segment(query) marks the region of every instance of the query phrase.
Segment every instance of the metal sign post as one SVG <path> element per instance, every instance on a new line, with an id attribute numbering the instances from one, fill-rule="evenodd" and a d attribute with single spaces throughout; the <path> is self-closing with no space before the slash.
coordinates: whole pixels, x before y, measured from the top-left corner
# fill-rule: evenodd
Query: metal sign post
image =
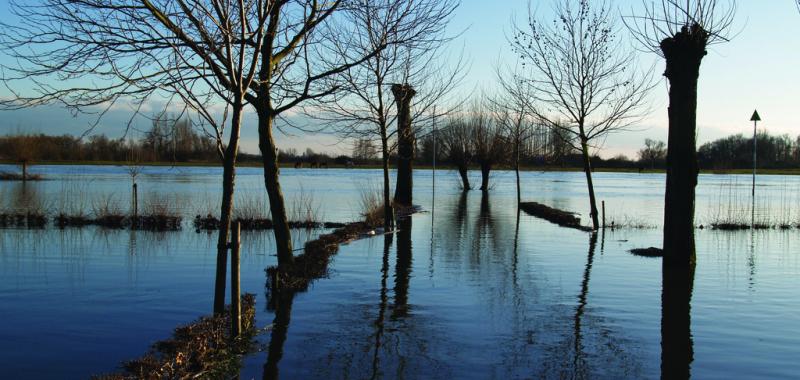
<path id="1" fill-rule="evenodd" d="M 754 123 L 753 144 L 753 164 L 752 187 L 751 194 L 752 198 L 751 215 L 751 228 L 754 223 L 755 209 L 755 183 L 756 179 L 757 157 L 757 122 L 761 120 L 760 116 L 756 109 L 750 119 Z"/>

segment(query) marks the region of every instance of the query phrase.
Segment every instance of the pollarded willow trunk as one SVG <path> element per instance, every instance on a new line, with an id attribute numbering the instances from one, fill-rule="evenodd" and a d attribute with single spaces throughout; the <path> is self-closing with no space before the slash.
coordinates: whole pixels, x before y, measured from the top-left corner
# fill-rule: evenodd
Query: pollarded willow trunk
<path id="1" fill-rule="evenodd" d="M 581 138 L 581 146 L 584 170 L 586 176 L 590 202 L 590 216 L 592 220 L 592 227 L 595 231 L 599 229 L 598 211 L 597 206 L 593 184 L 591 163 L 589 153 L 588 142 L 585 138 Z"/>
<path id="2" fill-rule="evenodd" d="M 241 125 L 243 104 L 233 105 L 231 136 L 223 159 L 223 186 L 220 217 L 220 221 L 217 246 L 217 256 L 214 299 L 214 313 L 217 314 L 224 312 L 227 268 L 227 256 L 229 235 L 234 201 L 235 174 L 235 168 L 238 151 L 239 133 Z"/>
<path id="3" fill-rule="evenodd" d="M 694 225 L 695 189 L 697 184 L 698 170 L 696 147 L 696 123 L 697 87 L 700 65 L 705 54 L 709 34 L 700 26 L 696 24 L 690 27 L 686 26 L 672 37 L 664 39 L 660 45 L 666 61 L 666 70 L 664 74 L 670 82 L 669 99 L 669 127 L 664 214 L 664 233 L 663 238 L 664 260 L 674 260 L 680 264 L 694 262 Z"/>
<path id="4" fill-rule="evenodd" d="M 385 124 L 382 124 L 380 130 L 381 134 L 382 152 L 383 187 L 384 209 L 384 229 L 388 231 L 394 228 L 394 212 L 390 196 L 389 158 L 387 133 Z"/>
<path id="5" fill-rule="evenodd" d="M 468 167 L 466 163 L 459 163 L 458 166 L 458 170 L 462 183 L 462 190 L 465 191 L 471 190 L 471 186 L 468 175 Z"/>
<path id="6" fill-rule="evenodd" d="M 392 89 L 397 105 L 398 114 L 397 116 L 398 142 L 397 177 L 395 194 L 394 199 L 397 204 L 409 206 L 412 204 L 413 192 L 413 164 L 415 144 L 415 139 L 414 132 L 411 126 L 410 104 L 412 98 L 416 93 L 414 89 L 409 85 L 393 84 Z"/>
<path id="7" fill-rule="evenodd" d="M 293 248 L 284 199 L 279 180 L 278 152 L 275 143 L 272 131 L 274 116 L 262 111 L 258 111 L 259 123 L 259 147 L 262 155 L 263 175 L 266 189 L 268 194 L 276 244 L 279 270 L 283 271 L 289 268 L 293 263 Z"/>
<path id="8" fill-rule="evenodd" d="M 480 190 L 484 191 L 484 192 L 489 190 L 489 182 L 490 172 L 492 167 L 491 163 L 487 162 L 481 162 L 480 166 L 481 168 L 481 185 Z"/>

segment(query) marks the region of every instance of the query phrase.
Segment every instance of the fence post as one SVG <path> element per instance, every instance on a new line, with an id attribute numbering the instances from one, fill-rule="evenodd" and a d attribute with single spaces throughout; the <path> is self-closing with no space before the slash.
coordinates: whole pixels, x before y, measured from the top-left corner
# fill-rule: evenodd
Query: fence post
<path id="1" fill-rule="evenodd" d="M 241 227 L 239 222 L 234 222 L 232 225 L 231 250 L 231 336 L 235 338 L 239 336 L 241 332 L 241 307 L 240 284 L 240 247 L 241 243 L 240 238 Z"/>
<path id="2" fill-rule="evenodd" d="M 602 213 L 602 228 L 606 229 L 606 221 L 605 204 L 605 200 L 601 201 Z"/>

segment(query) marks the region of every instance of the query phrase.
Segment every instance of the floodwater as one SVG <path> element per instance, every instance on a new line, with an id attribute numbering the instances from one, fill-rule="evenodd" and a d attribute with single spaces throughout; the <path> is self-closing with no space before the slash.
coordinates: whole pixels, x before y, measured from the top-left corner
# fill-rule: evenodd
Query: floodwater
<path id="1" fill-rule="evenodd" d="M 426 210 L 403 222 L 399 233 L 356 241 L 342 247 L 332 261 L 330 277 L 317 280 L 308 291 L 280 299 L 276 307 L 267 308 L 265 268 L 276 263 L 271 231 L 243 233 L 242 290 L 257 294 L 256 324 L 273 328 L 258 337 L 261 350 L 246 357 L 240 378 L 645 378 L 693 376 L 699 378 L 793 378 L 800 372 L 800 298 L 796 296 L 800 281 L 800 230 L 729 231 L 697 230 L 697 263 L 695 271 L 665 276 L 668 285 L 662 294 L 661 259 L 632 256 L 628 249 L 661 245 L 660 220 L 663 210 L 663 174 L 595 173 L 598 200 L 605 200 L 608 221 L 629 226 L 596 235 L 562 228 L 524 214 L 517 217 L 513 172 L 494 172 L 492 191 L 461 193 L 455 172 L 437 171 L 434 197 L 430 170 L 415 172 L 415 201 Z M 193 216 L 214 210 L 219 197 L 220 168 L 147 168 L 138 178 L 140 198 L 165 201 L 185 218 L 183 231 L 162 233 L 94 228 L 1 229 L 0 238 L 0 378 L 83 378 L 116 370 L 122 361 L 142 355 L 154 341 L 168 337 L 174 327 L 211 312 L 215 258 L 215 234 L 197 233 L 191 226 Z M 0 182 L 0 205 L 5 209 L 41 207 L 53 212 L 79 207 L 87 211 L 111 202 L 126 210 L 131 182 L 124 167 L 72 166 L 38 166 L 31 169 L 49 180 L 28 184 Z M 379 170 L 339 169 L 283 169 L 282 182 L 290 207 L 299 192 L 313 196 L 323 220 L 344 222 L 358 219 L 361 190 L 378 187 Z M 750 176 L 701 175 L 698 190 L 697 223 L 708 225 L 721 215 L 749 216 Z M 523 198 L 580 213 L 587 224 L 588 204 L 583 173 L 522 173 Z M 757 188 L 756 219 L 800 222 L 799 177 L 759 176 Z M 259 169 L 240 168 L 236 191 L 240 204 L 258 205 L 266 203 Z M 320 232 L 294 231 L 296 246 Z"/>

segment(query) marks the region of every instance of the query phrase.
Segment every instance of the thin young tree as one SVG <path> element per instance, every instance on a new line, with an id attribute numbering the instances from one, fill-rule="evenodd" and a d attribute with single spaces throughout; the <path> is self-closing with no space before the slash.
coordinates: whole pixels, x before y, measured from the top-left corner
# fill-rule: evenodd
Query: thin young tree
<path id="1" fill-rule="evenodd" d="M 356 10 L 357 36 L 355 44 L 337 44 L 343 48 L 360 50 L 364 54 L 376 50 L 383 41 L 392 40 L 396 43 L 380 51 L 362 64 L 343 72 L 340 77 L 348 84 L 343 91 L 331 101 L 315 104 L 306 108 L 306 113 L 318 120 L 344 138 L 351 139 L 373 139 L 379 141 L 383 178 L 384 228 L 393 228 L 394 216 L 390 190 L 389 158 L 395 147 L 397 130 L 390 127 L 396 123 L 398 111 L 389 85 L 397 83 L 411 83 L 417 92 L 414 98 L 414 114 L 410 119 L 418 121 L 457 84 L 462 66 L 459 61 L 452 70 L 443 70 L 436 61 L 445 45 L 453 38 L 445 35 L 445 28 L 459 4 L 458 0 L 415 0 L 404 2 L 389 0 L 380 0 L 373 3 L 366 2 Z M 401 15 L 405 22 L 398 25 L 393 21 Z"/>
<path id="2" fill-rule="evenodd" d="M 514 75 L 510 75 L 506 72 L 498 70 L 497 75 L 502 89 L 500 95 L 491 100 L 492 108 L 498 123 L 503 131 L 503 135 L 514 145 L 510 156 L 512 165 L 515 171 L 516 181 L 517 204 L 521 203 L 520 165 L 521 155 L 525 145 L 538 133 L 534 124 L 531 99 L 526 83 L 522 81 L 514 80 Z"/>
<path id="3" fill-rule="evenodd" d="M 701 63 L 710 45 L 728 41 L 727 35 L 734 19 L 736 7 L 734 1 L 698 0 L 662 0 L 659 6 L 645 2 L 642 14 L 629 17 L 625 22 L 644 47 L 664 58 L 666 65 L 664 76 L 669 80 L 669 130 L 667 146 L 667 176 L 666 180 L 663 246 L 665 259 L 683 263 L 695 261 L 694 232 L 695 190 L 698 174 L 696 143 L 697 89 Z"/>
<path id="4" fill-rule="evenodd" d="M 551 128 L 558 129 L 572 137 L 567 141 L 574 141 L 573 146 L 581 152 L 590 201 L 590 213 L 593 229 L 599 229 L 597 205 L 592 178 L 590 156 L 595 140 L 601 140 L 611 133 L 620 131 L 641 119 L 646 110 L 646 95 L 651 88 L 650 74 L 637 72 L 633 51 L 625 49 L 624 42 L 620 40 L 612 11 L 604 1 L 573 0 L 560 0 L 554 7 L 555 18 L 551 23 L 536 16 L 531 8 L 526 24 L 514 23 L 509 41 L 514 52 L 520 57 L 523 68 L 515 79 L 525 83 L 531 90 L 532 102 L 535 106 L 531 108 L 536 117 Z"/>

